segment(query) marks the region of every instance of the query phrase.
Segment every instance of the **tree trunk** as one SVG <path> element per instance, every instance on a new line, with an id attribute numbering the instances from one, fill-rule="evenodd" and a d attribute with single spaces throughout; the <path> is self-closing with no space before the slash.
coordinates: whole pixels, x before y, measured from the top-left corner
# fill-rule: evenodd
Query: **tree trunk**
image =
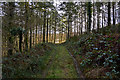
<path id="1" fill-rule="evenodd" d="M 93 29 L 91 30 L 94 30 L 95 26 L 95 4 L 93 2 Z"/>
<path id="2" fill-rule="evenodd" d="M 79 29 L 78 22 L 78 18 L 76 18 L 76 22 L 77 28 L 77 37 L 79 34 Z"/>
<path id="3" fill-rule="evenodd" d="M 13 27 L 13 23 L 12 20 L 13 22 L 14 12 L 14 8 L 12 8 L 16 5 L 12 2 L 9 2 L 8 6 L 9 4 L 9 11 L 8 16 L 9 16 L 8 20 L 9 19 L 8 21 L 9 29 L 12 28 Z M 10 35 L 9 33 L 8 40 L 9 38 L 8 43 L 8 53 L 7 54 L 8 56 L 13 54 L 13 41 L 11 33 Z M 10 31 L 11 30 L 9 30 L 9 31 Z"/>
<path id="4" fill-rule="evenodd" d="M 88 2 L 88 32 L 92 31 L 91 30 L 91 2 Z"/>
<path id="5" fill-rule="evenodd" d="M 46 38 L 46 42 L 48 42 L 48 14 L 47 16 L 47 31 Z"/>
<path id="6" fill-rule="evenodd" d="M 19 49 L 21 53 L 22 51 L 22 31 L 20 31 L 19 38 Z"/>
<path id="7" fill-rule="evenodd" d="M 113 25 L 115 25 L 115 14 L 114 16 L 115 12 L 114 11 L 115 7 L 114 9 L 115 2 L 113 2 L 113 6 L 112 4 L 113 10 Z"/>
<path id="8" fill-rule="evenodd" d="M 56 11 L 55 13 L 55 23 L 54 34 L 54 44 L 56 41 Z"/>
<path id="9" fill-rule="evenodd" d="M 26 15 L 25 26 L 26 33 L 25 36 L 25 49 L 27 52 L 28 48 L 28 28 L 27 30 L 28 24 L 28 2 L 26 2 L 25 5 L 25 11 Z"/>
<path id="10" fill-rule="evenodd" d="M 85 30 L 87 33 L 87 27 L 86 16 L 86 10 L 84 14 L 85 18 Z"/>
<path id="11" fill-rule="evenodd" d="M 46 21 L 46 11 L 44 11 L 44 20 L 43 31 L 43 43 L 45 43 L 45 33 Z"/>
<path id="12" fill-rule="evenodd" d="M 103 24 L 104 18 L 103 11 L 104 13 L 103 9 L 104 11 L 103 4 L 102 2 L 102 29 L 104 25 Z"/>
<path id="13" fill-rule="evenodd" d="M 108 2 L 108 26 L 110 26 L 111 22 L 110 14 L 111 16 L 110 12 L 111 14 L 111 12 L 110 8 L 111 10 L 110 6 L 110 2 Z"/>
<path id="14" fill-rule="evenodd" d="M 75 27 L 76 29 L 75 24 L 75 19 L 74 22 L 74 37 L 76 34 Z"/>
<path id="15" fill-rule="evenodd" d="M 51 15 L 50 19 L 49 23 L 50 21 L 49 32 L 49 40 L 51 43 L 51 32 L 52 20 L 52 15 Z"/>
<path id="16" fill-rule="evenodd" d="M 82 35 L 82 32 L 83 32 L 82 29 L 83 28 L 83 19 L 81 15 L 81 27 L 80 28 L 81 28 L 80 30 L 81 30 L 80 32 L 81 32 Z M 81 14 L 82 15 L 82 14 Z"/>
<path id="17" fill-rule="evenodd" d="M 99 22 L 99 16 L 100 10 L 99 12 L 99 8 L 98 6 L 97 13 L 97 30 L 98 32 L 100 27 Z"/>
<path id="18" fill-rule="evenodd" d="M 68 17 L 68 33 L 67 37 L 69 40 L 69 14 Z"/>
<path id="19" fill-rule="evenodd" d="M 38 32 L 37 34 L 38 30 L 37 25 L 38 27 L 37 18 L 37 14 L 36 16 L 36 33 L 35 42 L 37 45 L 38 41 L 37 43 L 38 38 L 37 36 Z M 38 12 L 37 11 L 37 13 L 38 13 Z"/>
<path id="20" fill-rule="evenodd" d="M 32 47 L 32 30 L 30 26 L 30 50 Z"/>
<path id="21" fill-rule="evenodd" d="M 33 35 L 32 38 L 33 38 L 33 43 L 32 43 L 32 46 L 34 46 L 34 42 L 36 42 L 34 41 L 34 27 L 33 28 L 32 34 Z M 34 25 L 33 25 L 34 26 Z"/>

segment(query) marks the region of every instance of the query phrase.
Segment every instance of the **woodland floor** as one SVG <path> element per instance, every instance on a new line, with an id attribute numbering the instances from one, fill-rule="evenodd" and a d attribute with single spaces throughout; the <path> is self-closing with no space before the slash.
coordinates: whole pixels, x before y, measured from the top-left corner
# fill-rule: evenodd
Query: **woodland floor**
<path id="1" fill-rule="evenodd" d="M 110 27 L 106 27 L 102 29 L 97 33 L 95 32 L 91 34 L 84 34 L 80 36 L 75 36 L 71 38 L 69 39 L 71 40 L 64 42 L 66 43 L 60 44 L 44 43 L 35 45 L 34 47 L 29 50 L 30 51 L 20 53 L 18 52 L 13 55 L 6 57 L 5 57 L 2 59 L 3 63 L 2 70 L 3 76 L 1 77 L 6 78 L 119 78 L 120 74 L 120 67 L 119 63 L 120 57 L 120 35 L 119 30 L 116 34 L 117 27 L 112 26 Z M 118 24 L 118 28 L 120 28 L 119 26 Z"/>
<path id="2" fill-rule="evenodd" d="M 73 60 L 65 46 L 61 45 L 54 45 L 55 50 L 54 48 L 50 53 L 51 55 L 49 57 L 47 65 L 47 68 L 45 68 L 41 76 L 41 77 L 46 78 L 78 78 L 77 74 Z M 39 74 L 39 73 L 34 76 L 39 77 L 40 77 Z"/>

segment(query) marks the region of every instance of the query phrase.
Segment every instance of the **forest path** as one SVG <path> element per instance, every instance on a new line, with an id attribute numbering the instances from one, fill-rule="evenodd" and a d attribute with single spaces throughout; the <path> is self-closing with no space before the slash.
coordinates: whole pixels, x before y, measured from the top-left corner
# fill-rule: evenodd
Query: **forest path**
<path id="1" fill-rule="evenodd" d="M 51 52 L 55 52 L 55 56 L 54 54 L 53 57 L 51 57 L 49 64 L 47 68 L 44 72 L 43 77 L 48 78 L 78 78 L 76 70 L 74 64 L 72 57 L 70 56 L 68 51 L 65 46 L 61 45 L 56 45 L 56 49 L 53 51 Z"/>

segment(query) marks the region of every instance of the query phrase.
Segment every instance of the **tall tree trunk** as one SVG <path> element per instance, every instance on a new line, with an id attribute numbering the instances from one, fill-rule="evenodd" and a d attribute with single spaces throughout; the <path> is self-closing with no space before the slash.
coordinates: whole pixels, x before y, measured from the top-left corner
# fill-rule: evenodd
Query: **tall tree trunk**
<path id="1" fill-rule="evenodd" d="M 37 34 L 38 29 L 37 31 L 37 26 L 38 26 L 36 22 L 36 29 L 35 36 L 36 34 L 35 38 L 35 42 L 37 45 L 37 40 L 38 38 L 37 36 L 38 32 Z"/>
<path id="2" fill-rule="evenodd" d="M 29 41 L 30 45 L 30 50 L 32 47 L 32 27 L 31 29 L 32 26 L 30 24 L 30 43 Z M 31 10 L 31 18 L 32 16 L 32 8 Z M 32 5 L 33 5 L 33 4 L 32 3 Z"/>
<path id="3" fill-rule="evenodd" d="M 19 49 L 21 53 L 22 51 L 22 31 L 20 31 L 19 36 Z"/>
<path id="4" fill-rule="evenodd" d="M 70 21 L 70 27 L 71 25 L 70 30 L 70 35 L 71 37 L 73 33 L 72 32 L 72 21 Z"/>
<path id="5" fill-rule="evenodd" d="M 104 26 L 107 26 L 105 25 L 106 23 L 106 19 L 105 15 L 106 13 L 105 12 L 103 13 L 104 17 Z"/>
<path id="6" fill-rule="evenodd" d="M 95 27 L 95 3 L 93 1 L 93 31 Z"/>
<path id="7" fill-rule="evenodd" d="M 99 16 L 100 10 L 99 12 L 99 8 L 98 6 L 97 13 L 97 30 L 98 32 L 100 27 L 99 23 L 100 21 L 99 20 Z"/>
<path id="8" fill-rule="evenodd" d="M 51 41 L 52 42 L 54 43 L 54 28 L 52 25 L 52 38 Z M 53 20 L 54 22 L 54 17 L 55 17 L 53 12 L 52 20 L 52 24 L 53 25 L 54 25 Z"/>
<path id="9" fill-rule="evenodd" d="M 47 15 L 47 31 L 46 38 L 46 42 L 48 42 L 48 13 Z"/>
<path id="10" fill-rule="evenodd" d="M 33 26 L 32 33 L 33 37 L 32 35 L 33 40 L 32 38 L 33 41 L 32 46 L 34 46 L 34 41 L 35 43 L 34 37 L 35 39 L 34 35 L 35 37 L 34 32 L 34 28 Z M 36 25 L 32 25 L 34 26 Z"/>
<path id="11" fill-rule="evenodd" d="M 69 40 L 69 14 L 68 17 L 68 33 L 67 37 Z"/>
<path id="12" fill-rule="evenodd" d="M 54 34 L 54 44 L 56 41 L 56 11 L 55 13 L 55 23 Z"/>
<path id="13" fill-rule="evenodd" d="M 32 30 L 30 25 L 30 50 L 32 47 Z"/>
<path id="14" fill-rule="evenodd" d="M 54 37 L 54 30 L 52 30 L 52 37 L 51 41 L 54 42 L 54 39 L 53 41 Z"/>
<path id="15" fill-rule="evenodd" d="M 91 30 L 91 2 L 88 2 L 88 32 L 92 31 Z"/>
<path id="16" fill-rule="evenodd" d="M 86 15 L 86 10 L 84 14 L 85 18 L 85 30 L 87 33 L 87 24 L 86 20 L 87 16 Z"/>
<path id="17" fill-rule="evenodd" d="M 76 34 L 75 27 L 76 29 L 75 23 L 75 19 L 74 22 L 74 37 Z"/>
<path id="18" fill-rule="evenodd" d="M 112 14 L 110 14 L 111 12 L 110 8 L 111 10 L 110 6 L 110 2 L 108 2 L 108 25 L 109 27 L 111 23 L 111 19 L 110 15 Z"/>
<path id="19" fill-rule="evenodd" d="M 79 29 L 78 22 L 78 18 L 76 18 L 76 22 L 77 28 L 77 37 L 79 34 Z"/>
<path id="20" fill-rule="evenodd" d="M 115 15 L 114 9 L 115 11 L 114 5 L 115 7 L 115 3 L 114 1 L 112 5 L 113 9 L 113 25 L 115 25 L 115 16 L 114 13 Z"/>
<path id="21" fill-rule="evenodd" d="M 80 12 L 79 14 L 79 36 L 81 33 L 81 28 L 80 24 L 83 23 L 81 21 Z"/>
<path id="22" fill-rule="evenodd" d="M 40 27 L 41 25 L 40 30 L 40 42 L 43 42 L 42 38 L 42 34 L 43 30 L 42 31 L 43 25 L 42 27 L 43 23 L 42 25 L 43 21 L 42 13 L 39 15 L 41 16 L 40 19 Z"/>
<path id="23" fill-rule="evenodd" d="M 49 23 L 50 21 L 49 32 L 49 40 L 51 43 L 51 32 L 52 20 L 52 15 L 51 15 L 50 19 Z"/>
<path id="24" fill-rule="evenodd" d="M 44 11 L 44 20 L 43 31 L 43 43 L 45 43 L 45 33 L 46 21 L 46 11 Z"/>
<path id="25" fill-rule="evenodd" d="M 26 2 L 25 5 L 25 11 L 26 15 L 24 16 L 26 16 L 25 25 L 26 34 L 25 35 L 25 48 L 26 52 L 28 49 L 28 27 L 27 29 L 28 25 L 28 2 Z"/>
<path id="26" fill-rule="evenodd" d="M 40 17 L 41 18 L 41 15 L 39 11 L 39 16 L 40 16 L 38 23 L 39 28 L 38 35 L 38 41 L 40 44 L 40 39 L 41 35 L 40 32 L 41 28 L 40 30 L 41 26 L 39 21 L 41 21 Z"/>
<path id="27" fill-rule="evenodd" d="M 37 18 L 37 14 L 36 17 L 36 30 L 35 28 L 36 32 L 35 42 L 37 45 L 38 41 L 37 43 L 38 38 L 37 36 L 38 32 L 37 34 L 38 30 L 37 26 L 38 28 L 38 24 L 37 21 L 38 23 Z M 38 12 L 37 11 L 37 13 L 38 13 Z"/>
<path id="28" fill-rule="evenodd" d="M 9 7 L 9 11 L 8 15 L 9 19 L 8 17 L 9 20 L 8 21 L 9 29 L 13 27 L 13 21 L 12 23 L 14 15 L 14 10 L 15 4 L 12 2 L 10 2 L 8 3 Z M 9 33 L 8 40 L 9 38 L 8 43 L 8 53 L 7 54 L 8 56 L 13 54 L 13 41 L 11 33 L 10 35 Z"/>
<path id="29" fill-rule="evenodd" d="M 81 32 L 82 35 L 82 32 L 83 32 L 82 29 L 83 28 L 83 19 L 81 15 L 81 27 L 80 28 L 81 28 L 80 30 L 81 30 L 80 32 Z M 82 14 L 81 14 L 82 15 Z"/>
<path id="30" fill-rule="evenodd" d="M 104 22 L 104 16 L 103 11 L 104 13 L 103 2 L 102 4 L 102 29 L 104 25 L 103 20 Z"/>

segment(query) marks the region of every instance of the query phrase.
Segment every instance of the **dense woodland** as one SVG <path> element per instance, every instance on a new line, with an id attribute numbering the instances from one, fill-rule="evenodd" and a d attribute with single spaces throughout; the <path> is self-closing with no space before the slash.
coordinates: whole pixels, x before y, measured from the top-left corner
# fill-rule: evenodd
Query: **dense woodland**
<path id="1" fill-rule="evenodd" d="M 120 7 L 119 9 L 120 3 L 118 2 L 2 2 L 0 3 L 2 12 L 2 44 L 3 68 L 3 78 L 31 78 L 29 77 L 36 78 L 120 78 L 120 72 L 119 68 L 120 68 L 119 62 L 120 58 L 120 34 L 119 15 Z M 63 70 L 66 72 L 59 72 Z M 66 67 L 63 65 L 69 65 Z M 58 70 L 56 66 L 60 68 Z M 54 62 L 55 60 L 59 63 Z"/>

